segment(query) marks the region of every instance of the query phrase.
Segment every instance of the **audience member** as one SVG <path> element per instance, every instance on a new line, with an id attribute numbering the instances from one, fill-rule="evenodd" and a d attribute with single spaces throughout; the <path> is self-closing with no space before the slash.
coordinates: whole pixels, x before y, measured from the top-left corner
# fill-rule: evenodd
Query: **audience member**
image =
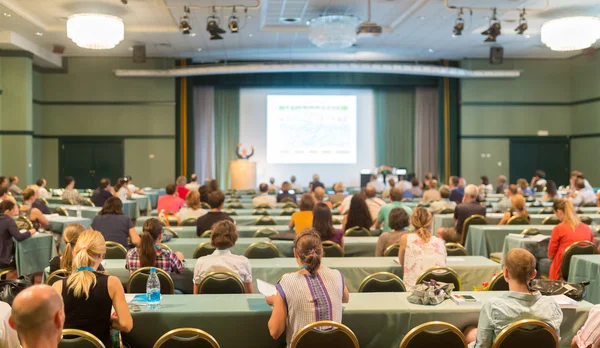
<path id="1" fill-rule="evenodd" d="M 276 208 L 277 200 L 276 196 L 269 195 L 269 186 L 265 183 L 261 183 L 259 186 L 259 194 L 252 199 L 252 204 L 253 208 L 257 208 L 265 205 L 272 209 Z"/>
<path id="2" fill-rule="evenodd" d="M 19 209 L 17 205 L 11 201 L 5 200 L 0 203 L 0 268 L 10 268 L 15 267 L 14 251 L 13 238 L 18 242 L 24 241 L 36 233 L 36 229 L 30 229 L 29 231 L 21 232 L 19 230 L 14 219 L 19 214 Z"/>
<path id="3" fill-rule="evenodd" d="M 208 194 L 208 203 L 211 208 L 209 212 L 202 216 L 197 219 L 196 232 L 197 236 L 201 236 L 204 232 L 208 230 L 212 230 L 214 224 L 221 221 L 227 221 L 234 222 L 228 214 L 221 212 L 224 203 L 225 197 L 222 191 L 214 191 Z"/>
<path id="4" fill-rule="evenodd" d="M 510 219 L 514 217 L 521 217 L 531 221 L 531 218 L 528 213 L 526 209 L 526 202 L 523 196 L 519 194 L 511 196 L 511 209 L 505 212 L 499 224 L 499 225 L 503 225 L 507 224 Z"/>
<path id="5" fill-rule="evenodd" d="M 283 201 L 284 200 L 290 200 L 295 203 L 295 202 L 297 202 L 295 191 L 294 190 L 294 193 L 290 192 L 293 191 L 292 187 L 290 183 L 286 181 L 285 180 L 282 184 L 281 189 L 278 193 L 276 197 L 276 200 L 278 203 Z"/>
<path id="6" fill-rule="evenodd" d="M 18 335 L 16 330 L 11 327 L 9 322 L 11 314 L 11 307 L 8 303 L 0 301 L 0 347 L 5 348 L 21 348 Z"/>
<path id="7" fill-rule="evenodd" d="M 64 178 L 65 187 L 61 196 L 62 200 L 68 201 L 72 204 L 85 204 L 85 199 L 75 188 L 75 180 L 72 176 L 68 176 Z"/>
<path id="8" fill-rule="evenodd" d="M 286 331 L 286 340 L 288 347 L 300 329 L 315 321 L 329 320 L 342 323 L 342 303 L 347 303 L 349 299 L 349 293 L 344 281 L 344 275 L 340 272 L 321 265 L 323 250 L 318 233 L 312 228 L 297 235 L 294 242 L 294 256 L 300 269 L 296 272 L 285 274 L 276 286 L 277 294 L 266 297 L 266 303 L 274 307 L 268 324 L 269 332 L 274 339 L 278 339 L 282 333 Z M 326 307 L 330 310 L 321 310 Z"/>
<path id="9" fill-rule="evenodd" d="M 217 249 L 211 255 L 203 256 L 196 261 L 193 278 L 194 286 L 193 294 L 198 294 L 199 290 L 198 286 L 207 274 L 214 272 L 223 272 L 221 271 L 231 272 L 239 276 L 244 285 L 245 293 L 253 293 L 252 272 L 249 260 L 244 256 L 232 254 L 230 250 L 235 244 L 238 238 L 238 233 L 236 227 L 232 221 L 219 221 L 212 226 L 212 232 L 210 237 L 212 246 Z"/>
<path id="10" fill-rule="evenodd" d="M 409 191 L 412 189 L 412 185 L 410 181 L 406 180 L 406 177 L 404 176 L 400 176 L 398 180 L 397 186 L 402 189 L 403 192 Z"/>
<path id="11" fill-rule="evenodd" d="M 459 178 L 459 182 L 458 189 L 460 193 L 464 196 L 464 192 L 467 185 L 467 182 L 465 178 L 464 177 L 460 177 L 462 178 Z"/>
<path id="12" fill-rule="evenodd" d="M 207 214 L 207 211 L 201 207 L 200 197 L 200 193 L 195 190 L 190 190 L 186 198 L 186 206 L 181 208 L 179 212 L 179 216 L 181 221 L 192 218 L 196 219 Z"/>
<path id="13" fill-rule="evenodd" d="M 586 321 L 582 328 L 578 331 L 576 336 L 572 340 L 570 348 L 596 348 L 600 347 L 600 303 L 591 308 Z"/>
<path id="14" fill-rule="evenodd" d="M 185 185 L 185 188 L 189 190 L 190 191 L 196 191 L 198 190 L 200 186 L 197 182 L 197 176 L 196 174 L 192 174 L 190 178 L 190 182 Z"/>
<path id="15" fill-rule="evenodd" d="M 519 194 L 518 186 L 514 184 L 510 184 L 508 188 L 505 193 L 505 197 L 504 197 L 493 206 L 492 211 L 496 213 L 503 213 L 511 209 L 512 208 L 511 197 Z"/>
<path id="16" fill-rule="evenodd" d="M 158 213 L 165 213 L 173 215 L 181 210 L 185 203 L 183 199 L 178 196 L 176 187 L 173 183 L 166 186 L 166 194 L 162 196 L 158 197 L 157 205 L 157 209 Z"/>
<path id="17" fill-rule="evenodd" d="M 162 239 L 163 227 L 157 218 L 150 218 L 144 222 L 139 246 L 128 251 L 126 258 L 126 266 L 131 275 L 138 269 L 144 267 L 154 267 L 159 268 L 169 273 L 176 272 L 174 273 L 182 274 L 184 270 L 184 255 L 180 252 L 173 252 L 158 246 Z"/>
<path id="18" fill-rule="evenodd" d="M 291 184 L 291 188 L 296 192 L 294 193 L 302 193 L 302 188 L 300 185 L 296 184 L 296 178 L 293 174 L 290 179 Z"/>
<path id="19" fill-rule="evenodd" d="M 124 177 L 125 181 L 126 179 L 127 187 L 132 194 L 144 194 L 144 191 L 140 189 L 134 184 L 131 176 L 128 175 Z"/>
<path id="20" fill-rule="evenodd" d="M 531 181 L 530 186 L 535 192 L 542 192 L 547 182 L 545 178 L 546 174 L 545 171 L 541 170 L 536 170 L 535 174 Z"/>
<path id="21" fill-rule="evenodd" d="M 464 191 L 461 192 L 459 188 L 459 184 L 460 180 L 459 177 L 455 176 L 451 176 L 449 180 L 451 192 L 450 190 L 450 201 L 457 203 L 457 204 L 462 202 L 464 194 Z"/>
<path id="22" fill-rule="evenodd" d="M 484 175 L 480 177 L 481 181 L 481 183 L 480 187 L 483 188 L 486 195 L 495 193 L 492 185 L 489 181 L 489 178 L 486 176 Z"/>
<path id="23" fill-rule="evenodd" d="M 372 221 L 375 221 L 377 218 L 382 206 L 386 204 L 383 200 L 377 197 L 375 188 L 371 186 L 367 186 L 365 189 L 365 199 Z"/>
<path id="24" fill-rule="evenodd" d="M 332 209 L 332 203 L 328 201 L 326 203 L 325 198 L 326 193 L 324 188 L 318 187 L 313 192 L 315 203 L 323 203 L 329 207 L 329 209 Z"/>
<path id="25" fill-rule="evenodd" d="M 275 179 L 274 177 L 270 177 L 269 181 L 268 192 L 276 193 L 279 191 L 279 187 L 275 184 Z"/>
<path id="26" fill-rule="evenodd" d="M 438 191 L 437 186 L 438 185 L 437 180 L 433 179 L 429 180 L 429 184 L 428 187 L 430 188 L 423 193 L 422 201 L 426 203 L 429 203 L 435 201 L 439 201 L 441 198 L 440 192 Z"/>
<path id="27" fill-rule="evenodd" d="M 208 191 L 209 194 L 216 191 L 220 191 L 219 186 L 217 181 L 213 179 L 208 179 L 206 184 Z"/>
<path id="28" fill-rule="evenodd" d="M 370 178 L 370 180 L 367 184 L 367 187 L 373 187 L 377 193 L 380 193 L 384 191 L 385 186 L 383 182 L 378 179 L 378 175 L 376 174 L 372 174 Z"/>
<path id="29" fill-rule="evenodd" d="M 322 241 L 330 241 L 334 242 L 338 244 L 343 248 L 343 240 L 344 232 L 340 229 L 335 229 L 333 225 L 331 209 L 323 203 L 316 203 L 313 212 L 313 222 L 312 227 L 319 235 Z"/>
<path id="30" fill-rule="evenodd" d="M 584 188 L 593 190 L 593 188 L 589 182 L 588 180 L 583 177 L 583 173 L 578 171 L 573 171 L 571 172 L 570 181 L 570 186 L 571 190 L 573 190 L 575 186 L 575 181 L 578 177 L 579 178 L 583 179 L 584 183 Z"/>
<path id="31" fill-rule="evenodd" d="M 373 224 L 373 220 L 369 211 L 367 204 L 363 195 L 361 194 L 355 194 L 352 198 L 349 207 L 348 214 L 344 215 L 343 226 L 342 228 L 344 232 L 349 229 L 355 227 L 364 228 L 369 230 Z"/>
<path id="32" fill-rule="evenodd" d="M 20 208 L 20 212 L 19 215 L 27 217 L 32 223 L 36 230 L 47 227 L 49 224 L 48 220 L 38 208 L 32 206 L 36 200 L 35 190 L 31 188 L 28 188 L 23 191 L 22 198 L 23 196 L 23 203 Z"/>
<path id="33" fill-rule="evenodd" d="M 64 302 L 65 316 L 64 329 L 75 329 L 87 331 L 101 340 L 105 347 L 112 347 L 110 328 L 126 333 L 133 328 L 133 321 L 125 297 L 123 286 L 119 278 L 96 272 L 106 252 L 105 240 L 99 232 L 92 230 L 87 230 L 80 234 L 74 249 L 74 257 L 72 262 L 71 273 L 68 278 L 55 282 L 52 287 L 61 294 Z M 116 315 L 110 315 L 114 307 Z M 121 201 L 117 198 L 112 198 L 108 200 L 114 200 Z"/>
<path id="34" fill-rule="evenodd" d="M 117 197 L 123 202 L 127 201 L 127 199 L 132 197 L 132 193 L 129 189 L 128 187 L 126 178 L 118 178 L 117 183 L 114 188 L 115 193 L 114 194 L 115 197 Z"/>
<path id="35" fill-rule="evenodd" d="M 341 182 L 339 182 L 333 185 L 334 194 L 333 195 L 329 195 L 329 202 L 333 203 L 332 204 L 340 203 L 347 197 L 345 185 Z"/>
<path id="36" fill-rule="evenodd" d="M 437 232 L 438 237 L 442 238 L 447 242 L 460 242 L 462 237 L 464 221 L 472 215 L 479 215 L 486 216 L 486 208 L 477 202 L 478 189 L 475 185 L 469 184 L 465 189 L 465 193 L 463 203 L 458 205 L 455 209 L 454 215 L 455 227 L 449 228 L 442 227 Z"/>
<path id="37" fill-rule="evenodd" d="M 448 209 L 453 210 L 456 208 L 457 203 L 450 200 L 451 191 L 449 185 L 442 185 L 439 191 L 441 199 L 437 201 L 432 202 L 427 210 L 432 213 L 437 213 L 444 210 Z"/>
<path id="38" fill-rule="evenodd" d="M 553 298 L 541 295 L 540 291 L 531 291 L 528 286 L 530 280 L 536 277 L 536 258 L 526 250 L 518 248 L 513 248 L 506 253 L 503 272 L 504 277 L 509 287 L 509 291 L 484 303 L 480 314 L 477 328 L 469 327 L 465 329 L 465 335 L 470 348 L 491 348 L 494 340 L 504 328 L 522 319 L 535 319 L 540 320 L 551 326 L 560 337 L 559 332 L 563 317 L 562 309 Z"/>
<path id="39" fill-rule="evenodd" d="M 198 190 L 198 191 L 200 195 L 200 202 L 208 203 L 208 187 L 205 185 L 201 185 Z"/>
<path id="40" fill-rule="evenodd" d="M 557 191 L 557 187 L 554 181 L 550 180 L 546 181 L 545 191 L 541 199 L 542 202 L 553 202 L 560 198 Z"/>
<path id="41" fill-rule="evenodd" d="M 309 184 L 309 191 L 311 191 L 319 187 L 325 188 L 324 184 L 323 183 L 319 181 L 319 176 L 318 174 L 314 174 L 312 178 L 314 180 L 310 183 Z"/>
<path id="42" fill-rule="evenodd" d="M 569 200 L 559 199 L 553 203 L 553 209 L 555 214 L 561 222 L 553 228 L 548 248 L 548 257 L 552 259 L 549 275 L 549 279 L 554 280 L 560 280 L 562 277 L 560 269 L 565 249 L 574 243 L 580 241 L 587 241 L 594 242 L 593 233 L 590 227 L 586 224 L 581 222 L 574 209 L 573 205 Z"/>
<path id="43" fill-rule="evenodd" d="M 572 204 L 577 207 L 584 206 L 595 206 L 597 203 L 597 199 L 594 193 L 593 189 L 586 189 L 584 179 L 579 176 L 575 181 L 575 188 L 577 191 L 571 199 Z"/>
<path id="44" fill-rule="evenodd" d="M 22 291 L 15 297 L 9 322 L 10 326 L 18 333 L 23 348 L 57 348 L 62 336 L 62 331 L 65 320 L 65 313 L 62 299 L 59 293 L 54 289 L 47 285 L 35 285 Z M 14 336 L 11 331 L 11 344 L 6 348 L 16 347 L 20 347 L 19 343 L 14 341 Z"/>
<path id="45" fill-rule="evenodd" d="M 418 197 L 422 197 L 423 195 L 423 191 L 420 187 L 419 184 L 419 180 L 415 177 L 414 176 L 411 180 L 411 183 L 412 187 L 410 190 L 411 195 L 416 198 Z"/>
<path id="46" fill-rule="evenodd" d="M 499 175 L 497 181 L 496 194 L 503 194 L 506 192 L 504 191 L 508 189 L 507 179 L 506 176 L 502 175 Z"/>
<path id="47" fill-rule="evenodd" d="M 401 237 L 408 232 L 406 232 L 406 227 L 409 226 L 409 216 L 404 208 L 396 207 L 389 212 L 388 223 L 391 231 L 384 232 L 379 236 L 376 247 L 376 256 L 383 256 L 386 249 L 392 245 L 399 243 Z"/>
<path id="48" fill-rule="evenodd" d="M 295 230 L 296 234 L 300 233 L 305 229 L 310 228 L 313 224 L 313 211 L 315 203 L 313 197 L 307 193 L 302 195 L 299 203 L 299 207 L 300 211 L 294 212 L 291 217 L 290 221 L 288 225 L 290 230 Z"/>
<path id="49" fill-rule="evenodd" d="M 80 224 L 69 224 L 62 233 L 62 239 L 65 245 L 65 247 L 61 255 L 57 255 L 49 261 L 50 273 L 54 272 L 60 269 L 64 269 L 70 272 L 72 267 L 72 261 L 74 256 L 73 251 L 79 237 L 81 233 L 85 231 L 85 227 Z M 99 264 L 98 269 L 99 272 L 103 272 L 104 270 L 103 266 Z"/>
<path id="50" fill-rule="evenodd" d="M 94 190 L 92 194 L 91 199 L 95 206 L 100 207 L 104 206 L 106 200 L 116 195 L 116 193 L 112 187 L 109 178 L 102 178 L 100 181 L 99 186 Z"/>
<path id="51" fill-rule="evenodd" d="M 533 193 L 526 180 L 522 178 L 517 180 L 517 185 L 524 196 L 531 196 L 534 194 Z"/>
<path id="52" fill-rule="evenodd" d="M 403 191 L 399 188 L 394 188 L 390 190 L 390 203 L 383 205 L 380 210 L 377 217 L 375 224 L 375 229 L 380 229 L 383 227 L 383 232 L 388 232 L 393 230 L 389 223 L 389 215 L 392 210 L 396 208 L 402 208 L 408 215 L 412 214 L 412 209 L 407 205 L 401 202 L 403 198 Z"/>
<path id="53" fill-rule="evenodd" d="M 8 190 L 13 196 L 16 195 L 22 195 L 23 190 L 18 186 L 19 180 L 20 179 L 16 176 L 10 176 L 9 179 L 9 183 Z"/>
<path id="54" fill-rule="evenodd" d="M 6 176 L 0 176 L 0 187 L 4 187 L 8 188 L 8 178 L 7 180 Z"/>
<path id="55" fill-rule="evenodd" d="M 31 189 L 33 190 L 35 195 L 35 199 L 31 205 L 32 208 L 36 208 L 39 209 L 42 214 L 51 214 L 50 210 L 46 204 L 41 198 L 40 200 L 39 193 L 40 187 L 36 185 L 30 185 L 25 189 Z"/>
<path id="56" fill-rule="evenodd" d="M 6 186 L 0 186 L 0 202 L 6 201 L 10 201 L 16 204 L 16 202 L 15 198 L 11 195 L 8 194 L 8 187 Z"/>
<path id="57" fill-rule="evenodd" d="M 396 181 L 393 179 L 395 178 L 392 178 L 388 179 L 388 188 L 385 189 L 382 194 L 381 198 L 385 200 L 388 198 L 389 198 L 390 192 L 391 189 L 395 188 L 396 184 Z"/>
<path id="58" fill-rule="evenodd" d="M 184 199 L 186 198 L 189 191 L 190 190 L 186 188 L 187 180 L 188 179 L 184 176 L 179 176 L 176 180 L 176 189 L 179 198 Z"/>
<path id="59" fill-rule="evenodd" d="M 407 287 L 408 292 L 412 290 L 416 284 L 416 280 L 424 271 L 433 267 L 442 266 L 446 266 L 446 260 L 447 254 L 444 241 L 437 237 L 433 236 L 430 230 L 432 223 L 432 215 L 425 208 L 419 207 L 414 210 L 410 222 L 414 229 L 415 233 L 401 235 L 398 257 L 404 269 L 404 273 L 403 280 Z"/>
<path id="60" fill-rule="evenodd" d="M 98 215 L 94 218 L 91 224 L 92 229 L 100 232 L 105 240 L 118 243 L 122 245 L 126 248 L 129 248 L 128 237 L 134 246 L 139 246 L 140 238 L 130 218 L 124 215 L 122 210 L 123 204 L 119 198 L 115 197 L 110 197 L 105 203 Z"/>
<path id="61" fill-rule="evenodd" d="M 433 177 L 433 174 L 430 172 L 426 172 L 424 176 L 424 179 L 422 183 L 421 184 L 423 191 L 429 190 L 431 186 L 430 187 L 430 182 Z"/>
<path id="62" fill-rule="evenodd" d="M 47 183 L 45 178 L 41 178 L 36 181 L 36 184 L 39 188 L 39 192 L 38 190 L 39 196 L 39 198 L 41 198 L 45 199 L 49 197 L 50 196 L 46 188 Z"/>

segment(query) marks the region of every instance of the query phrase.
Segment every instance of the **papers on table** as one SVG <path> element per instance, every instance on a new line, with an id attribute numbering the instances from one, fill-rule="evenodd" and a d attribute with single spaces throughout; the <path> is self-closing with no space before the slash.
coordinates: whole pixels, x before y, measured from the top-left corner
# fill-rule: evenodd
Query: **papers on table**
<path id="1" fill-rule="evenodd" d="M 257 278 L 257 284 L 259 292 L 265 296 L 268 296 L 275 295 L 277 292 L 275 285 L 269 283 L 261 280 Z"/>
<path id="2" fill-rule="evenodd" d="M 508 235 L 512 237 L 518 238 L 536 241 L 536 242 L 540 242 L 551 238 L 550 237 L 549 235 L 536 234 L 538 235 L 525 235 L 512 233 Z"/>
<path id="3" fill-rule="evenodd" d="M 449 256 L 448 259 L 448 261 L 457 262 L 465 262 L 466 260 L 465 258 L 459 257 Z"/>
<path id="4" fill-rule="evenodd" d="M 458 305 L 479 304 L 480 302 L 478 299 L 473 296 L 469 295 L 462 295 L 454 293 L 449 297 L 453 300 L 451 301 L 455 302 Z"/>
<path id="5" fill-rule="evenodd" d="M 400 258 L 394 258 L 394 262 L 395 262 L 400 265 L 402 265 L 402 264 L 399 259 Z"/>
<path id="6" fill-rule="evenodd" d="M 552 298 L 559 304 L 561 308 L 577 308 L 578 304 L 578 302 L 572 299 L 565 295 L 554 295 L 550 296 Z"/>

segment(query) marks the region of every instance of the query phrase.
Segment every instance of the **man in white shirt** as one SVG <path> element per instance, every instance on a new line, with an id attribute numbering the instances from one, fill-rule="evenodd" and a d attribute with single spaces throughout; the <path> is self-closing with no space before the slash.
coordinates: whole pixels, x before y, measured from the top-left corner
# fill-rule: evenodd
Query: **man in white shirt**
<path id="1" fill-rule="evenodd" d="M 302 187 L 299 185 L 294 182 L 296 182 L 296 178 L 295 176 L 291 176 L 290 180 L 291 182 L 291 186 L 295 193 L 302 193 Z"/>
<path id="2" fill-rule="evenodd" d="M 144 193 L 143 190 L 141 190 L 133 184 L 132 177 L 130 176 L 125 176 L 125 177 L 127 184 L 127 189 L 132 193 L 138 194 L 142 194 Z"/>
<path id="3" fill-rule="evenodd" d="M 274 209 L 277 203 L 276 196 L 268 194 L 269 188 L 269 187 L 266 183 L 262 183 L 259 187 L 259 195 L 253 198 L 252 200 L 252 204 L 253 208 L 256 208 L 261 205 L 267 205 L 272 209 Z"/>
<path id="4" fill-rule="evenodd" d="M 41 178 L 36 181 L 36 185 L 40 188 L 38 190 L 39 198 L 48 198 L 49 196 L 49 194 L 45 187 L 46 187 L 47 183 L 45 179 L 46 178 Z"/>
<path id="5" fill-rule="evenodd" d="M 583 178 L 580 177 L 575 180 L 575 187 L 577 191 L 574 197 L 571 198 L 573 205 L 577 207 L 581 206 L 592 205 L 596 206 L 597 200 L 596 196 L 593 190 L 585 187 L 585 183 Z"/>
<path id="6" fill-rule="evenodd" d="M 386 204 L 382 199 L 376 197 L 376 189 L 372 186 L 367 186 L 365 190 L 366 200 L 367 205 L 371 216 L 373 221 L 377 218 L 382 206 Z"/>
<path id="7" fill-rule="evenodd" d="M 403 175 L 399 177 L 399 182 L 397 183 L 397 187 L 401 188 L 403 192 L 408 191 L 409 191 L 412 189 L 412 185 L 409 180 L 408 182 Z"/>
<path id="8" fill-rule="evenodd" d="M 270 183 L 268 186 L 268 191 L 270 192 L 277 193 L 279 189 L 279 188 L 275 183 L 275 179 L 276 178 L 272 177 L 269 179 Z"/>
<path id="9" fill-rule="evenodd" d="M 185 189 L 186 188 L 189 190 L 197 191 L 198 190 L 200 186 L 197 182 L 197 176 L 196 174 L 192 174 L 190 178 L 190 182 L 185 185 Z"/>
<path id="10" fill-rule="evenodd" d="M 16 348 L 20 347 L 20 344 L 17 333 L 15 330 L 10 327 L 9 322 L 9 318 L 11 314 L 11 308 L 9 304 L 0 301 L 0 347 L 7 348 Z"/>
<path id="11" fill-rule="evenodd" d="M 384 183 L 378 180 L 378 178 L 376 174 L 372 174 L 370 180 L 370 181 L 367 185 L 367 187 L 372 187 L 374 188 L 376 192 L 384 192 L 382 191 L 386 188 L 385 187 Z"/>

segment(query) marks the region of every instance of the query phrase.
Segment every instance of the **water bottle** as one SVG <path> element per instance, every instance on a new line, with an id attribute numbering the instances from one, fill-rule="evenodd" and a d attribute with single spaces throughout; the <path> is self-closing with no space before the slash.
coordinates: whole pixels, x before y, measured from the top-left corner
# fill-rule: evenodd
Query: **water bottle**
<path id="1" fill-rule="evenodd" d="M 81 212 L 81 205 L 78 204 L 77 207 L 77 218 L 81 218 L 82 217 Z"/>
<path id="2" fill-rule="evenodd" d="M 149 308 L 157 308 L 160 304 L 161 293 L 160 292 L 160 282 L 157 275 L 155 267 L 151 267 L 146 289 L 147 299 L 147 304 Z"/>

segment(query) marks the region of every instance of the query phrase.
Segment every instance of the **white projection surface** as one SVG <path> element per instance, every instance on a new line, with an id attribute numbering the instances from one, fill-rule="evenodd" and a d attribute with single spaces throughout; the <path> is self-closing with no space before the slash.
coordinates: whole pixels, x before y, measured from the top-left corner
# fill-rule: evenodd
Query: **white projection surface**
<path id="1" fill-rule="evenodd" d="M 267 95 L 267 162 L 277 164 L 351 164 L 357 162 L 357 136 L 357 97 L 353 95 Z"/>

